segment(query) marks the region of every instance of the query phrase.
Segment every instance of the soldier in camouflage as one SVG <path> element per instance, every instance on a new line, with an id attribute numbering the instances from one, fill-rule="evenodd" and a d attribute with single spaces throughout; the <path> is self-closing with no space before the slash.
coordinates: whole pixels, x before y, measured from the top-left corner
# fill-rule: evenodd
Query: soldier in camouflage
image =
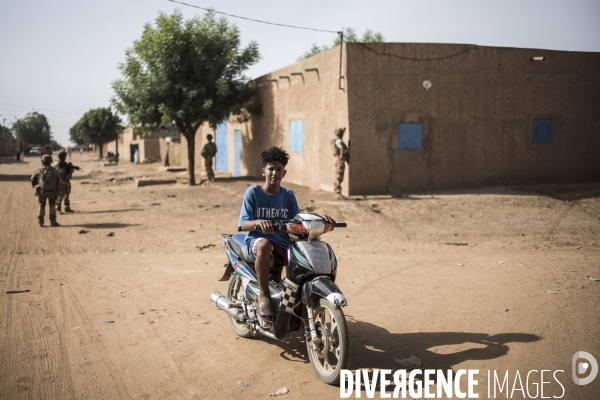
<path id="1" fill-rule="evenodd" d="M 333 154 L 335 158 L 335 168 L 334 191 L 336 198 L 341 198 L 341 184 L 343 180 L 344 176 L 345 168 L 346 163 L 349 163 L 350 153 L 350 149 L 344 142 L 342 138 L 346 128 L 341 128 L 334 131 L 336 138 L 332 142 Z"/>
<path id="2" fill-rule="evenodd" d="M 49 209 L 51 226 L 59 226 L 59 224 L 56 220 L 56 213 L 55 204 L 61 183 L 61 179 L 56 169 L 51 166 L 52 162 L 52 158 L 51 155 L 46 154 L 41 157 L 42 167 L 38 168 L 31 176 L 31 182 L 36 191 L 36 196 L 38 200 L 39 204 L 38 220 L 41 227 L 44 223 L 46 201 L 49 201 Z"/>
<path id="3" fill-rule="evenodd" d="M 49 145 L 46 145 L 42 150 L 40 156 L 41 157 L 43 157 L 43 155 L 47 155 L 45 154 L 52 156 L 53 153 Z"/>
<path id="4" fill-rule="evenodd" d="M 204 157 L 205 163 L 205 167 L 207 175 L 209 181 L 214 181 L 215 179 L 213 168 L 213 159 L 217 153 L 217 149 L 216 144 L 212 142 L 213 137 L 210 133 L 207 136 L 208 143 L 206 143 L 201 152 L 201 156 Z"/>
<path id="5" fill-rule="evenodd" d="M 57 211 L 62 214 L 62 203 L 64 199 L 65 212 L 75 212 L 70 207 L 70 201 L 69 196 L 71 192 L 71 180 L 74 170 L 79 170 L 81 169 L 70 162 L 66 162 L 67 151 L 61 150 L 58 154 L 59 160 L 54 165 L 54 167 L 60 175 L 61 181 L 61 186 L 59 190 L 57 201 Z"/>

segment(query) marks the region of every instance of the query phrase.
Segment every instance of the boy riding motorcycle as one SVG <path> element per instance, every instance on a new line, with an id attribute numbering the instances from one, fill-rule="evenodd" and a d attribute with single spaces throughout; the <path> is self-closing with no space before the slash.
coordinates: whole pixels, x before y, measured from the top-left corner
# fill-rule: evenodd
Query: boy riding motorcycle
<path id="1" fill-rule="evenodd" d="M 255 265 L 260 291 L 258 299 L 258 311 L 265 320 L 272 322 L 276 314 L 271 302 L 269 287 L 269 272 L 276 255 L 283 259 L 283 265 L 287 266 L 288 259 L 287 250 L 291 242 L 289 235 L 285 233 L 275 233 L 272 221 L 291 219 L 300 212 L 295 195 L 292 190 L 280 185 L 286 174 L 285 168 L 289 159 L 289 154 L 282 148 L 273 147 L 261 153 L 263 165 L 261 172 L 265 179 L 264 184 L 249 187 L 245 194 L 239 218 L 238 231 L 247 231 L 245 242 L 249 254 L 255 259 Z M 336 223 L 333 219 L 328 216 L 322 216 L 325 223 Z"/>

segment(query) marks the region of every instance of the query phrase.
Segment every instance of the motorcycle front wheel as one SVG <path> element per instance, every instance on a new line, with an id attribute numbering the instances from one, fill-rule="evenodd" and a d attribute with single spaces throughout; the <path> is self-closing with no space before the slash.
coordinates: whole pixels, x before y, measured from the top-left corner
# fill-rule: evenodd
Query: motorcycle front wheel
<path id="1" fill-rule="evenodd" d="M 241 279 L 237 274 L 232 274 L 229 280 L 227 290 L 227 298 L 231 301 L 240 301 L 240 296 L 239 291 L 243 289 L 241 283 Z M 231 327 L 235 333 L 239 336 L 243 338 L 248 338 L 252 336 L 251 330 L 248 324 L 238 321 L 232 317 L 228 315 L 229 322 Z"/>
<path id="2" fill-rule="evenodd" d="M 347 325 L 345 317 L 341 309 L 334 307 L 327 299 L 321 299 L 319 305 L 313 309 L 315 328 L 317 337 L 317 341 L 314 347 L 312 341 L 307 341 L 307 350 L 312 367 L 319 379 L 324 382 L 331 385 L 336 385 L 340 382 L 341 369 L 347 369 L 350 360 L 349 345 L 349 337 Z"/>

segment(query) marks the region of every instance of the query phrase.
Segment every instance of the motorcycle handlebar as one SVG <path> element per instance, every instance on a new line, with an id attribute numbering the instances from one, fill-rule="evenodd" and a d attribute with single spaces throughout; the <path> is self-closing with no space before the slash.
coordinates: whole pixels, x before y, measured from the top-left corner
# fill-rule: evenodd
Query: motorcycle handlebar
<path id="1" fill-rule="evenodd" d="M 286 223 L 291 222 L 289 221 L 274 221 L 272 222 L 274 229 L 275 232 L 281 231 L 285 231 L 286 229 Z M 337 223 L 337 222 L 332 226 L 335 228 L 345 228 L 347 227 L 347 223 L 343 222 Z M 262 229 L 259 225 L 255 225 L 254 230 L 258 231 L 262 231 Z"/>

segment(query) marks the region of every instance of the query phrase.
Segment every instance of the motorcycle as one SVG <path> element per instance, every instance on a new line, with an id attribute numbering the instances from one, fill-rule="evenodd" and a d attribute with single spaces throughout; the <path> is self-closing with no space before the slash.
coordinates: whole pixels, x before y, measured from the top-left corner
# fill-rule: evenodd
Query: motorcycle
<path id="1" fill-rule="evenodd" d="M 246 234 L 220 234 L 228 258 L 221 281 L 228 281 L 226 296 L 217 291 L 211 294 L 210 301 L 227 313 L 230 325 L 236 334 L 244 338 L 255 336 L 257 332 L 272 339 L 286 342 L 289 333 L 304 332 L 309 360 L 318 378 L 328 384 L 335 385 L 339 383 L 341 371 L 349 366 L 349 337 L 347 324 L 342 308 L 347 305 L 346 299 L 335 283 L 337 271 L 337 260 L 330 245 L 320 240 L 321 235 L 337 228 L 347 227 L 345 223 L 328 224 L 320 216 L 310 213 L 300 213 L 291 220 L 273 221 L 275 232 L 287 232 L 292 240 L 288 253 L 288 264 L 284 280 L 280 279 L 284 261 L 277 256 L 270 270 L 269 287 L 272 301 L 276 308 L 276 319 L 272 322 L 265 321 L 258 311 L 259 284 L 253 260 L 248 253 L 244 240 Z"/>

